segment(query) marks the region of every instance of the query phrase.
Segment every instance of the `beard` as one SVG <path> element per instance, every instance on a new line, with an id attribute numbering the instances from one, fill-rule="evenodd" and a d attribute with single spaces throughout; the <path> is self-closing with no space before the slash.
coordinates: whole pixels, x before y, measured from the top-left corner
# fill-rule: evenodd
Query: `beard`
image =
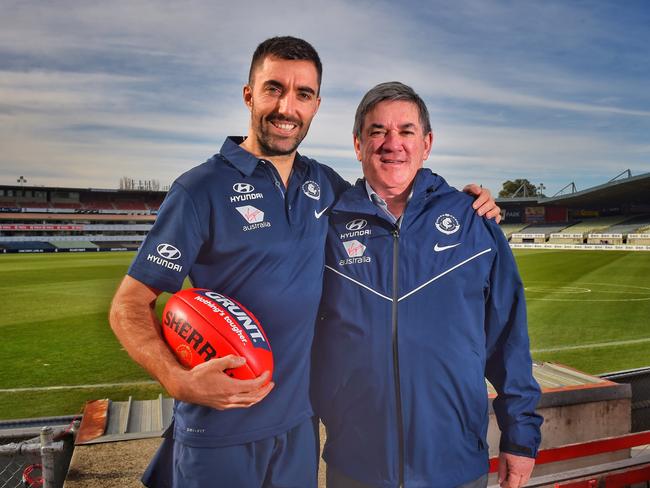
<path id="1" fill-rule="evenodd" d="M 277 114 L 270 114 L 259 121 L 255 131 L 255 135 L 258 144 L 266 156 L 282 156 L 289 155 L 296 151 L 299 145 L 307 134 L 309 128 L 309 124 L 305 124 L 300 120 L 281 116 Z M 294 123 L 297 127 L 297 132 L 292 136 L 283 137 L 275 134 L 271 134 L 268 128 L 273 121 Z"/>

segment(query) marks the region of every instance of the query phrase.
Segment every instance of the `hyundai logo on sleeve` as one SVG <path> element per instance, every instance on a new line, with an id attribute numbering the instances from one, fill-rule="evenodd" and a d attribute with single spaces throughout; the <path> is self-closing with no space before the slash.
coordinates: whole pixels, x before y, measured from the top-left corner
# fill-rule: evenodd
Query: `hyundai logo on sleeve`
<path id="1" fill-rule="evenodd" d="M 163 243 L 158 245 L 156 249 L 158 254 L 162 257 L 166 259 L 173 260 L 178 260 L 181 256 L 181 252 L 175 247 L 167 243 Z"/>

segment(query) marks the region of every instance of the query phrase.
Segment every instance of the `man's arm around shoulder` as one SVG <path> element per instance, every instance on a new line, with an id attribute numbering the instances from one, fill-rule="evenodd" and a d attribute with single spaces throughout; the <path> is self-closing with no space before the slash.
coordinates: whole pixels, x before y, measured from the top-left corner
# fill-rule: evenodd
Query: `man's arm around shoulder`
<path id="1" fill-rule="evenodd" d="M 122 282 L 114 297 L 110 312 L 110 323 L 113 331 L 132 359 L 153 375 L 173 397 L 179 400 L 219 409 L 250 407 L 264 398 L 275 385 L 271 382 L 262 387 L 268 378 L 268 371 L 254 380 L 238 380 L 227 375 L 223 370 L 244 365 L 245 359 L 233 356 L 214 359 L 189 370 L 182 366 L 176 359 L 162 337 L 161 328 L 155 313 L 155 304 L 160 292 L 127 275 Z"/>

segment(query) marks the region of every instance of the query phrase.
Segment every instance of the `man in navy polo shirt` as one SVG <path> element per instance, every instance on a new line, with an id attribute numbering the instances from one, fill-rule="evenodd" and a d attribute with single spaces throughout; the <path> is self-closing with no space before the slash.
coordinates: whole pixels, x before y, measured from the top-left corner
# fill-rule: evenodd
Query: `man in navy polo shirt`
<path id="1" fill-rule="evenodd" d="M 310 348 L 321 294 L 328 209 L 348 184 L 330 168 L 296 153 L 320 104 L 321 64 L 317 53 L 307 42 L 290 36 L 263 41 L 253 55 L 248 83 L 242 94 L 251 116 L 247 138 L 228 137 L 218 154 L 179 177 L 170 189 L 153 226 L 115 296 L 110 315 L 112 329 L 132 358 L 148 370 L 175 399 L 173 441 L 167 438 L 143 479 L 148 486 L 203 487 L 316 487 L 318 444 L 309 397 Z M 230 356 L 212 360 L 189 371 L 180 365 L 161 338 L 160 326 L 153 310 L 159 293 L 179 291 L 187 275 L 195 287 L 210 288 L 236 299 L 257 315 L 273 347 L 275 366 L 273 381 L 267 384 L 267 372 L 252 381 L 230 378 L 223 370 L 243 365 L 243 359 Z M 488 215 L 499 213 L 491 200 L 487 205 Z M 488 198 L 484 195 L 476 201 L 477 208 Z"/>

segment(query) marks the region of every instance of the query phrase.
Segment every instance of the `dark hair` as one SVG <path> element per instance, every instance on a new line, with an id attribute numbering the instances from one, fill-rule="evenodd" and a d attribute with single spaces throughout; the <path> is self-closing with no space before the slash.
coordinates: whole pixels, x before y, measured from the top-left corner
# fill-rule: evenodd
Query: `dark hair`
<path id="1" fill-rule="evenodd" d="M 318 54 L 311 44 L 304 40 L 290 36 L 282 36 L 270 38 L 262 42 L 256 49 L 253 55 L 249 72 L 249 84 L 252 84 L 253 74 L 254 70 L 263 62 L 266 57 L 273 56 L 285 60 L 305 60 L 313 62 L 316 68 L 318 77 L 318 88 L 320 89 L 322 74 L 322 65 Z"/>
<path id="2" fill-rule="evenodd" d="M 361 134 L 366 115 L 379 103 L 383 101 L 408 101 L 413 103 L 418 107 L 420 121 L 425 135 L 432 131 L 431 127 L 429 114 L 426 105 L 422 99 L 411 87 L 399 82 L 394 81 L 378 84 L 366 93 L 359 104 L 356 111 L 353 129 L 353 133 L 357 138 L 361 138 Z"/>

